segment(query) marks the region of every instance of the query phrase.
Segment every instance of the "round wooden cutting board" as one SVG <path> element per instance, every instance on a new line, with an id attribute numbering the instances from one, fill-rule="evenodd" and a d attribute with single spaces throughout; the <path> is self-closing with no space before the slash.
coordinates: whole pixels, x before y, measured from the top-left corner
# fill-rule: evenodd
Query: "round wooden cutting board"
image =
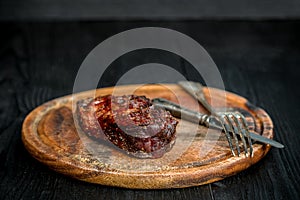
<path id="1" fill-rule="evenodd" d="M 246 169 L 263 158 L 270 149 L 270 145 L 265 145 L 257 143 L 253 144 L 254 152 L 253 157 L 246 157 L 243 153 L 238 157 L 232 157 L 226 138 L 222 132 L 206 128 L 180 119 L 176 131 L 176 142 L 172 149 L 161 158 L 153 159 L 138 159 L 127 154 L 107 142 L 96 142 L 89 138 L 77 128 L 74 112 L 76 101 L 83 98 L 109 94 L 117 95 L 128 94 L 144 95 L 150 99 L 160 97 L 179 103 L 183 106 L 205 113 L 205 109 L 198 104 L 193 98 L 177 85 L 173 84 L 150 84 L 146 85 L 130 85 L 99 89 L 62 97 L 48 102 L 34 109 L 26 118 L 23 124 L 22 134 L 23 143 L 32 156 L 52 169 L 58 172 L 80 180 L 111 186 L 145 189 L 180 188 L 205 184 L 220 180 Z M 252 131 L 268 138 L 273 138 L 273 125 L 271 119 L 265 111 L 252 105 L 244 98 L 234 94 L 211 88 L 204 88 L 205 95 L 217 110 L 225 107 L 231 110 L 238 110 L 245 115 Z"/>

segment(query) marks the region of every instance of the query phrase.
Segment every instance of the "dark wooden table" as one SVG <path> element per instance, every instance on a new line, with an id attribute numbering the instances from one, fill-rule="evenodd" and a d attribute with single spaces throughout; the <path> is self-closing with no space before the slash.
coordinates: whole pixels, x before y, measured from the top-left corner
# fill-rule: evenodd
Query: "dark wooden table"
<path id="1" fill-rule="evenodd" d="M 299 135 L 300 125 L 299 87 L 300 61 L 300 21 L 222 21 L 186 21 L 182 22 L 168 21 L 127 21 L 119 22 L 113 21 L 91 22 L 2 22 L 0 35 L 0 161 L 0 199 L 183 199 L 297 199 L 300 195 L 299 176 L 300 161 L 300 139 Z M 105 39 L 121 31 L 144 26 L 154 26 L 165 27 L 180 31 L 193 38 L 206 48 L 216 63 L 222 75 L 226 89 L 246 97 L 253 103 L 265 109 L 272 117 L 275 127 L 275 139 L 286 145 L 284 149 L 277 149 L 273 148 L 265 158 L 255 165 L 237 175 L 212 184 L 182 189 L 160 190 L 133 190 L 96 185 L 75 180 L 52 171 L 31 157 L 24 147 L 21 140 L 21 126 L 26 115 L 37 106 L 53 98 L 72 93 L 73 84 L 78 69 L 82 61 L 92 48 Z M 200 77 L 189 72 L 189 67 L 182 60 L 171 55 L 161 55 L 161 52 L 150 51 L 145 53 L 139 52 L 133 55 L 123 58 L 114 64 L 114 68 L 107 72 L 100 84 L 101 87 L 113 85 L 124 71 L 123 66 L 131 64 L 135 56 L 143 59 L 138 62 L 150 62 L 161 56 L 166 63 L 186 70 L 187 79 L 199 81 Z"/>

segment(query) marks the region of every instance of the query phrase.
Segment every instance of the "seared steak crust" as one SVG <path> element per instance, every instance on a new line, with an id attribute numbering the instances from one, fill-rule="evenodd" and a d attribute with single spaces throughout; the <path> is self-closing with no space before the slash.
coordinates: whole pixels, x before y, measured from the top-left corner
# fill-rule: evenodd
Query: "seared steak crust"
<path id="1" fill-rule="evenodd" d="M 101 140 L 108 140 L 121 149 L 134 156 L 142 158 L 156 158 L 160 157 L 172 147 L 175 141 L 175 131 L 178 122 L 169 112 L 161 108 L 154 107 L 149 99 L 144 96 L 129 95 L 117 96 L 108 95 L 106 96 L 101 96 L 94 99 L 87 99 L 79 101 L 77 105 L 77 112 L 80 126 L 83 132 L 94 139 Z"/>

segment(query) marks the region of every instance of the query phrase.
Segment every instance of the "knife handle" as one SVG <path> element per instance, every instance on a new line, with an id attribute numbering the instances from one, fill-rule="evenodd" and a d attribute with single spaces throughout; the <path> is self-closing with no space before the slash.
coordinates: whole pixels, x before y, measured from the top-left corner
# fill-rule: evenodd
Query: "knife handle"
<path id="1" fill-rule="evenodd" d="M 208 110 L 210 114 L 215 116 L 219 116 L 218 113 L 216 113 L 212 107 L 207 101 L 205 97 L 203 92 L 203 88 L 202 84 L 198 83 L 199 82 L 185 81 L 180 81 L 177 83 L 191 95 L 196 99 Z"/>

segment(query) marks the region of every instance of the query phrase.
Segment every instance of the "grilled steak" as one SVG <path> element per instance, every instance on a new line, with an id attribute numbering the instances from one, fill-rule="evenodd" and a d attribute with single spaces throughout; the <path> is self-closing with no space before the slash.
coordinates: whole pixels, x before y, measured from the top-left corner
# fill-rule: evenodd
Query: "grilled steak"
<path id="1" fill-rule="evenodd" d="M 92 138 L 98 140 L 108 140 L 116 146 L 130 154 L 136 157 L 143 158 L 157 158 L 163 156 L 165 152 L 169 151 L 175 142 L 175 131 L 178 122 L 169 112 L 161 108 L 154 107 L 149 99 L 144 96 L 127 95 L 121 96 L 116 96 L 108 95 L 106 96 L 97 97 L 94 99 L 86 99 L 82 100 L 77 103 L 77 110 L 79 125 L 83 132 Z"/>

